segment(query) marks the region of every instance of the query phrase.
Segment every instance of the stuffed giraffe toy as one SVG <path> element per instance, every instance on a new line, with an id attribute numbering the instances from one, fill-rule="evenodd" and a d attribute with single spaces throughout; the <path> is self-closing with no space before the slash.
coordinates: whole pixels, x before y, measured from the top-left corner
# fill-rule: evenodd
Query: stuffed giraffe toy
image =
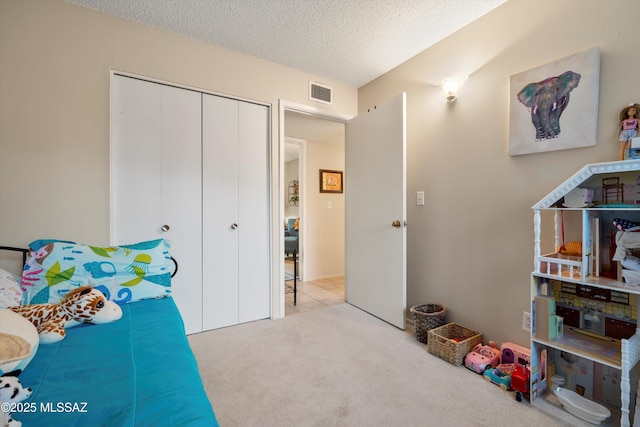
<path id="1" fill-rule="evenodd" d="M 63 300 L 57 304 L 35 304 L 8 308 L 21 315 L 30 321 L 36 326 L 41 344 L 55 343 L 64 339 L 67 329 L 82 323 L 100 324 L 114 322 L 122 317 L 122 310 L 116 303 L 107 300 L 104 294 L 90 286 L 83 286 L 68 292 Z"/>

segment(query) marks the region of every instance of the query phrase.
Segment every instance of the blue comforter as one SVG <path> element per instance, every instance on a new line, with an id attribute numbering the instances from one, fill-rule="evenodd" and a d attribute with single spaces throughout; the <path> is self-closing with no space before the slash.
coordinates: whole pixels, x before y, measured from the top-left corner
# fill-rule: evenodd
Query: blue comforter
<path id="1" fill-rule="evenodd" d="M 163 298 L 130 303 L 122 306 L 123 317 L 114 323 L 99 325 L 83 325 L 68 329 L 66 338 L 58 343 L 40 346 L 35 357 L 20 376 L 22 384 L 33 389 L 31 397 L 23 402 L 22 411 L 13 413 L 13 418 L 23 422 L 23 427 L 58 426 L 102 426 L 117 427 L 132 426 L 209 427 L 218 425 L 210 403 L 205 393 L 195 360 L 186 338 L 181 317 L 172 298 Z"/>

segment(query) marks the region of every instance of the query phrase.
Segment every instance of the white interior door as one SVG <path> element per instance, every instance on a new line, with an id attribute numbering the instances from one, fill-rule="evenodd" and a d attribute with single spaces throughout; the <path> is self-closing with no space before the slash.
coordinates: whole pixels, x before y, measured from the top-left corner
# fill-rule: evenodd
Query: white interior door
<path id="1" fill-rule="evenodd" d="M 228 326 L 269 317 L 270 313 L 269 202 L 268 153 L 268 107 L 207 94 L 203 98 L 203 257 L 204 261 L 203 284 L 203 324 L 205 330 Z"/>
<path id="2" fill-rule="evenodd" d="M 179 271 L 172 281 L 172 294 L 183 318 L 187 334 L 202 331 L 202 269 L 201 244 L 202 240 L 201 199 L 201 93 L 118 75 L 114 77 L 114 97 L 112 155 L 111 171 L 112 175 L 112 221 L 111 244 L 128 244 L 141 241 L 165 238 L 171 246 L 170 253 L 179 262 Z M 163 225 L 169 226 L 166 232 L 161 229 Z"/>
<path id="3" fill-rule="evenodd" d="M 345 291 L 347 302 L 401 329 L 405 329 L 406 309 L 406 138 L 405 124 L 406 94 L 402 94 L 350 120 L 347 125 L 345 151 L 346 239 Z"/>
<path id="4" fill-rule="evenodd" d="M 238 149 L 240 156 L 238 179 L 239 203 L 239 226 L 238 230 L 239 246 L 239 308 L 238 321 L 242 323 L 270 317 L 270 269 L 269 234 L 270 226 L 269 205 L 270 185 L 268 165 L 269 118 L 268 107 L 247 102 L 239 102 L 239 122 Z"/>
<path id="5" fill-rule="evenodd" d="M 238 288 L 239 256 L 239 227 L 245 226 L 239 222 L 238 175 L 239 154 L 238 147 L 238 101 L 222 97 L 204 94 L 203 99 L 203 259 L 205 269 L 203 276 L 203 299 L 205 306 L 203 313 L 204 330 L 213 329 L 237 324 L 239 297 Z"/>

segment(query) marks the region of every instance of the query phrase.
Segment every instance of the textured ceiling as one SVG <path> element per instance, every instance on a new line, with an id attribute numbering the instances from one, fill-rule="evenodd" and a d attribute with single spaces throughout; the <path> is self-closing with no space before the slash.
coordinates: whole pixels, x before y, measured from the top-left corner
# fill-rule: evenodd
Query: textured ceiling
<path id="1" fill-rule="evenodd" d="M 66 0 L 76 4 L 260 58 L 355 87 L 360 87 L 388 71 L 508 0 Z"/>

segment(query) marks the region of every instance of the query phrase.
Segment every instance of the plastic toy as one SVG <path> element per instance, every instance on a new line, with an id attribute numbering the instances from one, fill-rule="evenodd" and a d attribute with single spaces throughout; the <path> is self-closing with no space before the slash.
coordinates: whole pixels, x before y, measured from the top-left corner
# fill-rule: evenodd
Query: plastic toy
<path id="1" fill-rule="evenodd" d="M 581 396 L 577 393 L 571 390 L 560 387 L 555 387 L 554 393 L 566 411 L 579 418 L 593 424 L 600 424 L 611 416 L 611 412 L 605 407 Z"/>
<path id="2" fill-rule="evenodd" d="M 511 389 L 511 375 L 514 369 L 514 365 L 512 362 L 507 364 L 501 364 L 494 368 L 489 368 L 485 370 L 483 376 L 486 380 L 491 382 L 501 387 L 504 391 Z"/>
<path id="3" fill-rule="evenodd" d="M 527 363 L 516 367 L 511 376 L 511 388 L 516 391 L 515 396 L 516 401 L 521 402 L 524 395 L 525 396 L 529 395 L 530 390 L 529 385 L 529 371 L 527 367 Z"/>
<path id="4" fill-rule="evenodd" d="M 640 105 L 631 103 L 620 112 L 619 132 L 620 152 L 620 160 L 625 160 L 625 154 L 631 147 L 631 139 L 638 136 L 639 121 L 638 114 L 640 111 Z"/>
<path id="5" fill-rule="evenodd" d="M 521 366 L 525 363 L 530 364 L 531 353 L 530 349 L 512 342 L 504 342 L 500 347 L 502 353 L 501 360 L 501 364 L 507 364 L 512 363 L 517 366 Z"/>
<path id="6" fill-rule="evenodd" d="M 496 347 L 494 342 L 490 342 L 490 345 L 477 344 L 474 348 L 465 358 L 465 367 L 479 374 L 483 374 L 487 368 L 495 368 L 500 362 L 500 358 L 501 352 Z"/>

